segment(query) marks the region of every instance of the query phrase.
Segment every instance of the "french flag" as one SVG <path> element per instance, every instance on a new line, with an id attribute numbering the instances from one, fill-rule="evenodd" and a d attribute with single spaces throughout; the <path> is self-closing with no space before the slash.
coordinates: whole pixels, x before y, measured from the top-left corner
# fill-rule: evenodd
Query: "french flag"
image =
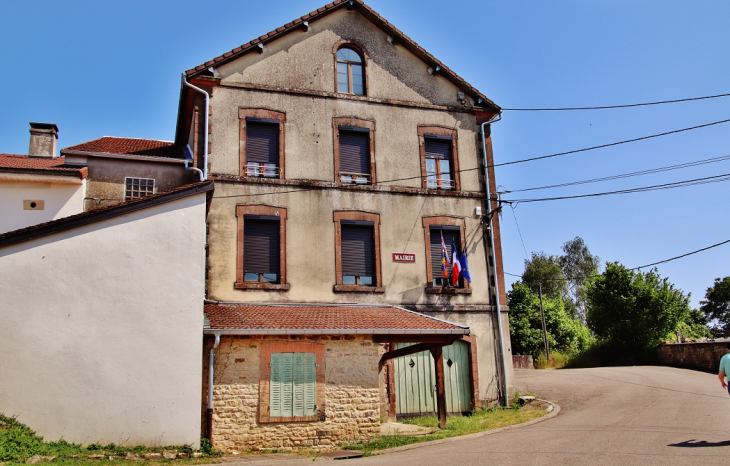
<path id="1" fill-rule="evenodd" d="M 452 252 L 452 272 L 451 276 L 452 280 L 452 285 L 456 287 L 458 284 L 459 279 L 461 270 L 461 267 L 459 255 L 459 251 L 457 248 L 454 240 L 452 240 L 452 246 L 451 244 Z"/>

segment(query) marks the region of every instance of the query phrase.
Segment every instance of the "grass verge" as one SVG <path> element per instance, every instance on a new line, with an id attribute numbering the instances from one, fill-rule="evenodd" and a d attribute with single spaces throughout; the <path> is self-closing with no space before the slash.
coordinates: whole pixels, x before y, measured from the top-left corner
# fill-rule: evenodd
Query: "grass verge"
<path id="1" fill-rule="evenodd" d="M 62 440 L 51 442 L 46 442 L 30 428 L 13 418 L 0 414 L 0 465 L 10 466 L 24 463 L 33 457 L 33 462 L 49 462 L 55 465 L 77 466 L 87 466 L 113 460 L 115 465 L 142 465 L 149 466 L 173 463 L 178 464 L 198 464 L 215 462 L 213 458 L 220 455 L 212 450 L 205 442 L 201 442 L 201 458 L 191 458 L 195 452 L 188 446 L 172 446 L 153 448 L 143 446 L 123 447 L 113 444 L 100 445 L 92 444 L 85 447 Z M 163 452 L 170 452 L 176 450 L 176 459 L 166 459 Z"/>
<path id="2" fill-rule="evenodd" d="M 519 409 L 509 408 L 497 408 L 476 412 L 469 416 L 454 417 L 447 419 L 447 428 L 438 430 L 430 434 L 416 437 L 399 434 L 376 437 L 369 441 L 341 444 L 340 448 L 347 450 L 359 450 L 364 452 L 365 456 L 371 456 L 374 451 L 412 444 L 482 432 L 518 424 L 542 417 L 548 413 L 543 407 L 535 405 L 528 405 Z M 434 416 L 428 416 L 411 419 L 403 422 L 423 427 L 438 428 L 438 419 Z"/>

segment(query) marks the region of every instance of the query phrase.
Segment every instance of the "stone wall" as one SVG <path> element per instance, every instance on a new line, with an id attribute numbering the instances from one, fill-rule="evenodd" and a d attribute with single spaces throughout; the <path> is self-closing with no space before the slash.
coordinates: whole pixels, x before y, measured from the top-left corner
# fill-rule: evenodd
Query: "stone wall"
<path id="1" fill-rule="evenodd" d="M 719 361 L 724 354 L 728 352 L 726 340 L 718 342 L 707 342 L 691 343 L 669 344 L 661 344 L 657 351 L 657 356 L 660 363 L 664 365 L 678 367 L 701 370 L 716 373 L 718 370 Z"/>
<path id="2" fill-rule="evenodd" d="M 216 448 L 231 451 L 270 449 L 290 450 L 302 446 L 318 448 L 331 448 L 339 441 L 365 439 L 379 432 L 380 420 L 380 402 L 378 365 L 381 349 L 367 337 L 341 336 L 302 338 L 222 336 L 220 346 L 216 351 L 212 440 Z M 306 422 L 261 423 L 259 417 L 260 350 L 262 344 L 275 341 L 318 343 L 325 345 L 325 420 Z"/>
<path id="3" fill-rule="evenodd" d="M 518 369 L 534 369 L 534 363 L 532 355 L 512 355 L 512 364 L 513 368 Z"/>

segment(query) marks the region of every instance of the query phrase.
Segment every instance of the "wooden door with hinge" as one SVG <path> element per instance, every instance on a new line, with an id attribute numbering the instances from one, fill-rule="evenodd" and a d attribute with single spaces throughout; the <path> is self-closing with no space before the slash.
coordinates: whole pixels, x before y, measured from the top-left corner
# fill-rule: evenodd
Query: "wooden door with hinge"
<path id="1" fill-rule="evenodd" d="M 412 417 L 422 415 L 436 414 L 436 396 L 435 367 L 430 351 L 424 351 L 394 359 L 394 371 L 396 415 L 400 417 Z M 462 341 L 456 341 L 451 345 L 443 347 L 444 373 L 444 378 L 447 412 L 451 414 L 466 414 L 473 410 L 469 364 L 469 344 Z M 407 343 L 399 343 L 394 347 L 397 349 L 412 345 Z"/>

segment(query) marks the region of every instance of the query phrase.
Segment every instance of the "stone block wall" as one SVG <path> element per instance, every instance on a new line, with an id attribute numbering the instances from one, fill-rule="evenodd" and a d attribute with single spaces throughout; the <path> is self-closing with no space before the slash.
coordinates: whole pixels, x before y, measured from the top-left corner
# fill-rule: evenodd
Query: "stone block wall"
<path id="1" fill-rule="evenodd" d="M 718 342 L 677 343 L 661 344 L 657 351 L 657 356 L 660 364 L 669 366 L 686 368 L 706 371 L 715 373 L 718 371 L 719 361 L 724 354 L 728 352 L 726 340 Z"/>
<path id="2" fill-rule="evenodd" d="M 307 338 L 222 336 L 215 363 L 213 428 L 211 433 L 215 448 L 231 451 L 270 449 L 290 450 L 302 446 L 324 449 L 333 447 L 339 441 L 366 439 L 380 431 L 380 395 L 378 365 L 381 349 L 369 337 L 337 336 Z M 259 415 L 260 348 L 262 344 L 275 341 L 318 343 L 325 345 L 325 413 L 324 420 L 301 422 L 260 423 Z"/>

